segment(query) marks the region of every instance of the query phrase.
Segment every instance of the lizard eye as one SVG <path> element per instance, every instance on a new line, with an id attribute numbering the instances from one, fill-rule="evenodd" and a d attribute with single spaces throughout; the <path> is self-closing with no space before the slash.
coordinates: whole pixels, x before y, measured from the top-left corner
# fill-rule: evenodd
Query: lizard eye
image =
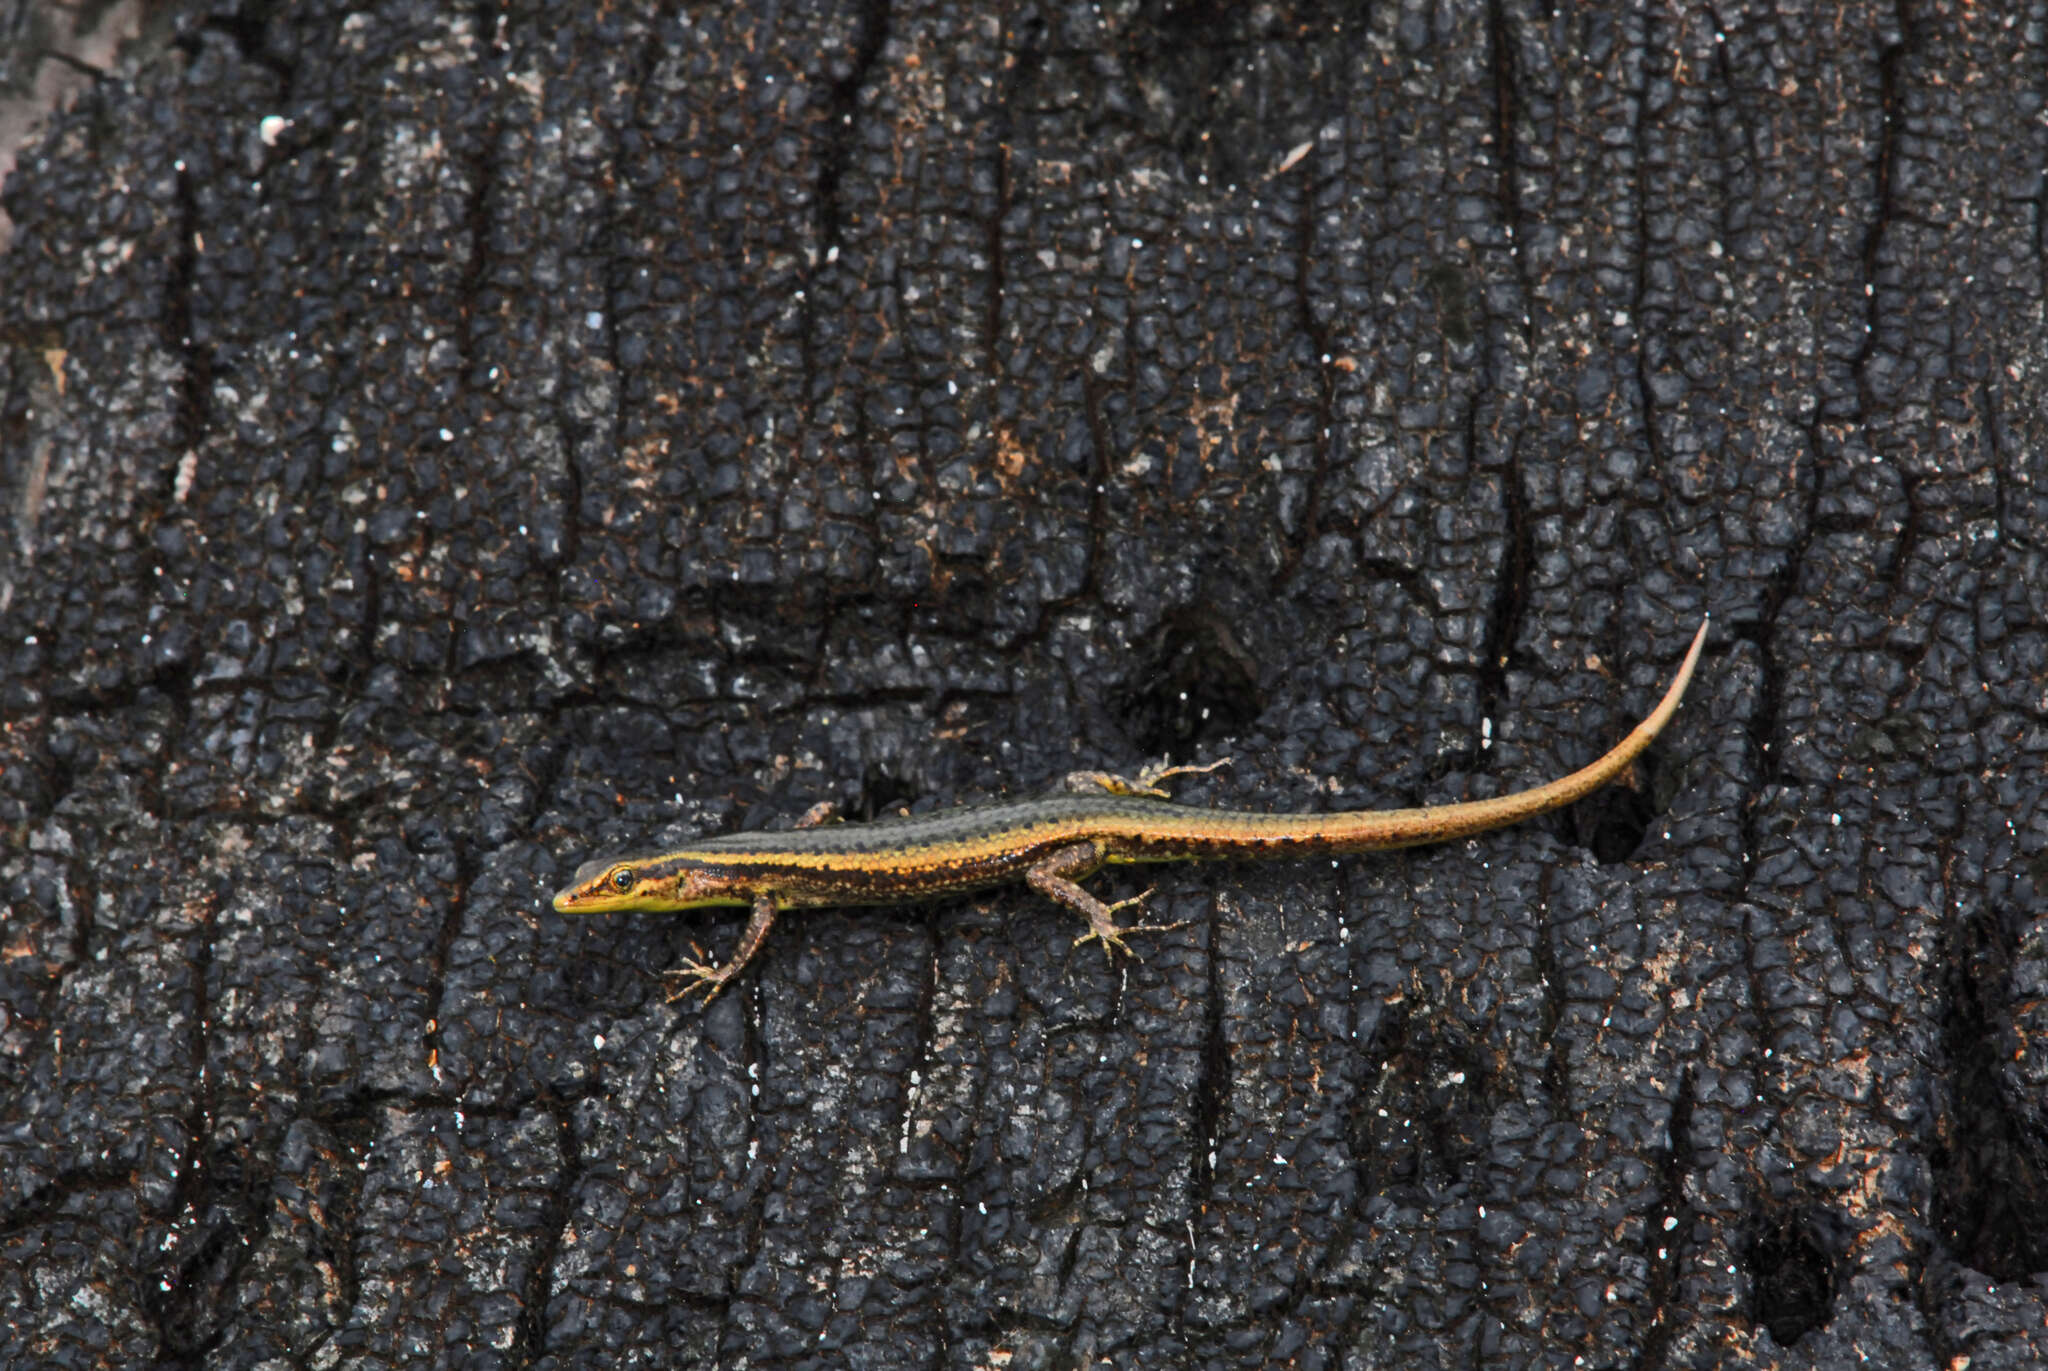
<path id="1" fill-rule="evenodd" d="M 634 873 L 630 867 L 620 867 L 613 872 L 610 878 L 611 885 L 618 891 L 622 893 L 630 892 L 634 883 Z"/>

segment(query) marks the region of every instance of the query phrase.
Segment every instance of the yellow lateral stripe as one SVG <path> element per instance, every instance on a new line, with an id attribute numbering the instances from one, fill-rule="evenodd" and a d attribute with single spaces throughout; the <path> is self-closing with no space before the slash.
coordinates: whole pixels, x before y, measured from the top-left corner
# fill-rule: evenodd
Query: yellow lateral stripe
<path id="1" fill-rule="evenodd" d="M 1021 841 L 1084 838 L 1094 826 L 1072 819 L 1005 828 L 972 838 L 935 843 L 923 842 L 871 851 L 790 849 L 755 851 L 702 848 L 680 848 L 641 859 L 645 866 L 674 859 L 730 867 L 774 867 L 887 874 L 909 869 L 925 869 L 943 862 L 993 859 L 1014 851 Z"/>
<path id="2" fill-rule="evenodd" d="M 1018 878 L 1084 917 L 1089 929 L 1078 941 L 1100 941 L 1106 954 L 1127 949 L 1125 935 L 1154 925 L 1118 926 L 1115 915 L 1144 896 L 1106 904 L 1081 885 L 1101 864 L 1239 858 L 1302 858 L 1410 846 L 1470 835 L 1569 804 L 1623 772 L 1671 719 L 1701 657 L 1709 629 L 1704 618 L 1660 703 L 1626 738 L 1590 764 L 1545 784 L 1483 800 L 1403 810 L 1269 813 L 1182 807 L 1163 802 L 1156 783 L 1169 775 L 1215 767 L 1148 768 L 1137 780 L 1076 773 L 1102 790 L 990 805 L 864 827 L 734 835 L 643 857 L 587 863 L 552 902 L 556 912 L 669 911 L 736 905 L 751 909 L 733 960 L 720 967 L 699 955 L 673 974 L 689 990 L 715 995 L 757 952 L 781 909 L 833 904 L 892 903 L 945 896 L 980 885 Z"/>

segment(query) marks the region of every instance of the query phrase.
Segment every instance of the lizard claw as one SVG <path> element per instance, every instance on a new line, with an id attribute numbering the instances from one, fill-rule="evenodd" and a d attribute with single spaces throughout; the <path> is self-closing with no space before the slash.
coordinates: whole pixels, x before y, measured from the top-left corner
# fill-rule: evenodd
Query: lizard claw
<path id="1" fill-rule="evenodd" d="M 1137 954 L 1133 953 L 1122 936 L 1137 929 L 1108 925 L 1102 928 L 1092 928 L 1074 939 L 1074 946 L 1078 948 L 1092 940 L 1100 940 L 1103 945 L 1106 960 L 1114 965 L 1114 952 L 1120 951 L 1135 958 Z"/>
<path id="2" fill-rule="evenodd" d="M 684 961 L 675 969 L 663 973 L 663 978 L 670 986 L 665 1002 L 672 1004 L 685 1000 L 692 993 L 701 990 L 706 994 L 702 1007 L 707 1007 L 731 978 L 736 967 L 715 967 L 705 960 L 704 950 L 692 943 L 693 957 Z"/>
<path id="3" fill-rule="evenodd" d="M 1121 951 L 1135 960 L 1140 956 L 1127 945 L 1124 935 L 1140 932 L 1170 931 L 1186 926 L 1187 920 L 1163 924 L 1143 923 L 1119 927 L 1109 916 L 1122 909 L 1140 905 L 1155 891 L 1155 886 L 1135 896 L 1103 907 L 1099 917 L 1091 918 L 1091 927 L 1073 941 L 1076 948 L 1094 939 L 1102 943 L 1106 959 L 1114 964 L 1114 952 Z"/>

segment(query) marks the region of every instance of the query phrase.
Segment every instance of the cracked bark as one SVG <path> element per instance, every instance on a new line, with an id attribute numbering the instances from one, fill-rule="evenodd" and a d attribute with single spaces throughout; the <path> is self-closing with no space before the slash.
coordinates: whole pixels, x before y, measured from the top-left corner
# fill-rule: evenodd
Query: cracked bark
<path id="1" fill-rule="evenodd" d="M 1572 12 L 1496 0 L 1423 12 L 1342 7 L 847 4 L 802 8 L 317 9 L 170 16 L 18 161 L 0 290 L 0 890 L 0 1363 L 427 1361 L 444 1329 L 507 1364 L 1733 1365 L 2040 1363 L 2044 1033 L 2048 496 L 2037 30 L 1964 10 Z M 1496 793 L 1584 762 L 1634 720 L 1708 606 L 1718 635 L 1685 709 L 1622 804 L 1444 848 L 1322 866 L 1160 871 L 1159 909 L 1189 924 L 1112 973 L 1025 889 L 925 909 L 810 912 L 783 920 L 746 981 L 703 1014 L 665 1007 L 655 972 L 738 919 L 557 918 L 544 896 L 584 856 L 647 838 L 979 797 L 1158 752 L 1237 761 L 1186 798 L 1269 808 L 1418 803 Z"/>

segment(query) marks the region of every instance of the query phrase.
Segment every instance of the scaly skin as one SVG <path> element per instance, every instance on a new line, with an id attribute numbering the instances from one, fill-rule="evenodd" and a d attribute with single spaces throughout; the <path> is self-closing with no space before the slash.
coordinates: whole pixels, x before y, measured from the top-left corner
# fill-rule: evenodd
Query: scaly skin
<path id="1" fill-rule="evenodd" d="M 752 914 L 733 959 L 718 967 L 697 958 L 670 975 L 682 982 L 672 999 L 702 988 L 710 998 L 735 977 L 758 950 L 780 910 L 804 907 L 896 904 L 930 899 L 1020 879 L 1084 916 L 1090 927 L 1076 942 L 1098 939 L 1107 953 L 1125 950 L 1124 934 L 1160 926 L 1117 926 L 1112 916 L 1145 896 L 1106 906 L 1078 884 L 1105 864 L 1181 861 L 1295 859 L 1390 849 L 1442 842 L 1508 825 L 1574 802 L 1611 780 L 1636 759 L 1675 714 L 1701 654 L 1709 624 L 1704 620 L 1660 704 L 1620 743 L 1594 763 L 1547 784 L 1496 798 L 1424 808 L 1282 815 L 1181 806 L 1160 798 L 1155 781 L 1184 768 L 1152 773 L 1133 781 L 1092 772 L 1072 778 L 1093 791 L 971 806 L 919 816 L 712 837 L 655 853 L 586 863 L 552 902 L 559 913 L 668 912 L 715 906 L 750 906 Z"/>

